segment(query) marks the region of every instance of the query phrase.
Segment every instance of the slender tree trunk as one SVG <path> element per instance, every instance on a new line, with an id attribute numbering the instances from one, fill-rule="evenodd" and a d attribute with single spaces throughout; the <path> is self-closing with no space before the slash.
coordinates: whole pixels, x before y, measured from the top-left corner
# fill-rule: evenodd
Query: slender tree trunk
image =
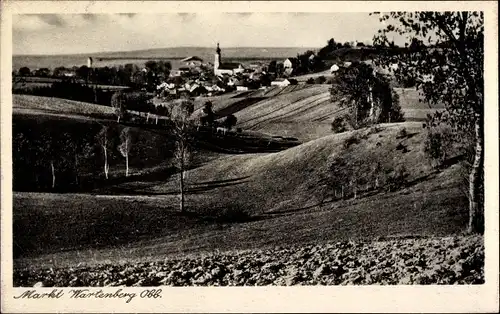
<path id="1" fill-rule="evenodd" d="M 375 122 L 375 118 L 374 116 L 375 112 L 375 107 L 373 97 L 372 87 L 370 84 L 369 89 L 369 93 L 368 98 L 370 105 L 369 119 L 370 119 L 373 124 Z"/>
<path id="2" fill-rule="evenodd" d="M 78 184 L 78 156 L 76 152 L 75 154 L 75 182 L 77 186 Z"/>
<path id="3" fill-rule="evenodd" d="M 358 127 L 358 107 L 356 103 L 355 106 L 355 111 L 354 115 L 355 121 L 354 120 L 355 125 L 355 129 L 359 128 Z"/>
<path id="4" fill-rule="evenodd" d="M 126 177 L 130 176 L 129 175 L 129 161 L 128 152 L 125 157 L 126 159 Z"/>
<path id="5" fill-rule="evenodd" d="M 120 123 L 120 115 L 118 115 L 117 119 L 117 123 Z"/>
<path id="6" fill-rule="evenodd" d="M 108 179 L 108 174 L 109 168 L 107 154 L 107 150 L 106 146 L 103 146 L 104 152 L 104 168 L 105 178 Z"/>
<path id="7" fill-rule="evenodd" d="M 182 154 L 181 159 L 181 164 L 180 183 L 180 211 L 183 212 L 184 212 L 185 208 L 184 203 L 185 203 L 184 192 L 184 157 Z M 183 150 L 182 153 L 183 154 L 184 154 Z"/>
<path id="8" fill-rule="evenodd" d="M 157 114 L 155 118 L 156 118 L 155 124 L 156 123 L 157 126 L 158 122 L 158 115 Z"/>
<path id="9" fill-rule="evenodd" d="M 476 116 L 475 129 L 475 153 L 474 160 L 469 177 L 469 214 L 468 233 L 482 233 L 484 230 L 484 215 L 482 206 L 480 206 L 479 201 L 481 185 L 481 175 L 484 159 L 483 144 L 482 119 Z"/>
<path id="10" fill-rule="evenodd" d="M 55 170 L 54 163 L 52 160 L 50 163 L 51 167 L 52 179 L 52 187 L 54 190 L 55 186 L 56 179 L 55 174 Z"/>

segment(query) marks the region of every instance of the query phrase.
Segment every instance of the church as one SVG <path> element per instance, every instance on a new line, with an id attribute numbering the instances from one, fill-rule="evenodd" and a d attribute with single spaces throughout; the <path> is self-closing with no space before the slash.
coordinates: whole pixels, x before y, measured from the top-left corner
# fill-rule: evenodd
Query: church
<path id="1" fill-rule="evenodd" d="M 244 72 L 245 68 L 239 63 L 232 63 L 230 62 L 222 63 L 221 50 L 218 42 L 217 45 L 214 63 L 214 75 L 219 76 L 223 76 L 224 74 L 231 75 Z"/>

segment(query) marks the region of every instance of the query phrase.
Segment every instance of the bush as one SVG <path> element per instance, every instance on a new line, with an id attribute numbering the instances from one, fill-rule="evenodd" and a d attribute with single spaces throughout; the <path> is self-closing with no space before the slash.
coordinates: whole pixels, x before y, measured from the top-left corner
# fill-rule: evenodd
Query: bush
<path id="1" fill-rule="evenodd" d="M 441 166 L 444 161 L 452 154 L 453 150 L 453 133 L 450 127 L 442 124 L 435 126 L 428 127 L 424 142 L 424 151 L 426 155 L 430 161 L 433 167 L 437 167 Z"/>
<path id="2" fill-rule="evenodd" d="M 342 117 L 336 117 L 333 121 L 331 125 L 331 130 L 335 133 L 341 133 L 346 131 L 347 129 L 346 121 L 344 116 L 340 116 Z"/>
<path id="3" fill-rule="evenodd" d="M 409 174 L 405 165 L 404 164 L 401 164 L 397 165 L 392 175 L 389 176 L 386 183 L 389 190 L 389 191 L 393 191 L 406 185 Z"/>
<path id="4" fill-rule="evenodd" d="M 324 76 L 321 76 L 317 77 L 314 81 L 315 84 L 322 84 L 326 82 L 326 78 Z"/>
<path id="5" fill-rule="evenodd" d="M 398 139 L 407 137 L 408 136 L 408 132 L 407 132 L 406 128 L 401 128 L 397 135 L 397 137 Z"/>
<path id="6" fill-rule="evenodd" d="M 354 135 L 348 138 L 344 141 L 344 148 L 346 149 L 350 147 L 351 145 L 358 144 L 360 143 L 360 139 L 358 135 L 359 134 L 354 134 Z"/>
<path id="7" fill-rule="evenodd" d="M 310 78 L 306 81 L 306 84 L 314 84 L 314 80 L 312 77 Z"/>

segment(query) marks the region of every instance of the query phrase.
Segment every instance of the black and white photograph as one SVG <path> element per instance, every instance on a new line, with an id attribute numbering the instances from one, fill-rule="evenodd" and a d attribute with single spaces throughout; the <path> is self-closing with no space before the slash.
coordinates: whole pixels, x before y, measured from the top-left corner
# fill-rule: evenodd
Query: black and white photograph
<path id="1" fill-rule="evenodd" d="M 498 199 L 498 182 L 486 185 L 485 169 L 497 176 L 499 165 L 484 160 L 492 150 L 485 143 L 487 114 L 498 120 L 497 95 L 485 103 L 485 10 L 455 10 L 451 1 L 447 10 L 377 10 L 353 12 L 266 12 L 248 10 L 163 12 L 12 13 L 11 69 L 2 69 L 2 78 L 11 74 L 11 114 L 8 118 L 10 137 L 2 136 L 2 156 L 9 141 L 11 174 L 12 287 L 21 289 L 16 301 L 50 298 L 49 293 L 64 293 L 72 300 L 124 298 L 123 304 L 135 298 L 128 288 L 145 287 L 153 300 L 167 287 L 412 286 L 485 286 L 486 191 Z M 489 137 L 498 143 L 498 129 Z"/>

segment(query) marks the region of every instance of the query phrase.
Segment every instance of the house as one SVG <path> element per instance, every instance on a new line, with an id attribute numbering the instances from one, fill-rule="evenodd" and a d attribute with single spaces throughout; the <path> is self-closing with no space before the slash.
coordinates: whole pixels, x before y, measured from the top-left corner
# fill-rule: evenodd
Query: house
<path id="1" fill-rule="evenodd" d="M 283 87 L 291 85 L 296 85 L 297 83 L 297 81 L 293 79 L 278 79 L 276 80 L 271 82 L 271 86 L 278 86 Z"/>
<path id="2" fill-rule="evenodd" d="M 248 87 L 244 86 L 237 86 L 236 89 L 238 91 L 248 91 L 249 89 Z"/>
<path id="3" fill-rule="evenodd" d="M 198 96 L 207 92 L 207 90 L 205 87 L 195 83 L 196 84 L 191 85 L 191 86 L 189 89 L 190 94 L 194 96 Z"/>
<path id="4" fill-rule="evenodd" d="M 298 59 L 296 58 L 287 58 L 283 63 L 283 65 L 285 69 L 289 68 L 293 69 L 297 68 L 298 64 Z"/>
<path id="5" fill-rule="evenodd" d="M 330 69 L 330 72 L 333 73 L 337 72 L 340 68 L 338 65 L 334 64 L 333 64 Z"/>
<path id="6" fill-rule="evenodd" d="M 347 67 L 346 68 L 351 66 L 352 62 L 349 62 L 347 61 L 343 63 L 343 67 Z"/>
<path id="7" fill-rule="evenodd" d="M 229 75 L 233 75 L 239 73 L 241 73 L 245 71 L 245 69 L 242 64 L 238 63 L 222 63 L 221 50 L 218 42 L 217 45 L 214 63 L 214 75 L 219 76 L 221 76 L 225 74 Z"/>
<path id="8" fill-rule="evenodd" d="M 191 56 L 181 60 L 182 63 L 187 67 L 198 67 L 202 65 L 203 61 L 204 60 L 199 57 L 195 56 Z"/>

